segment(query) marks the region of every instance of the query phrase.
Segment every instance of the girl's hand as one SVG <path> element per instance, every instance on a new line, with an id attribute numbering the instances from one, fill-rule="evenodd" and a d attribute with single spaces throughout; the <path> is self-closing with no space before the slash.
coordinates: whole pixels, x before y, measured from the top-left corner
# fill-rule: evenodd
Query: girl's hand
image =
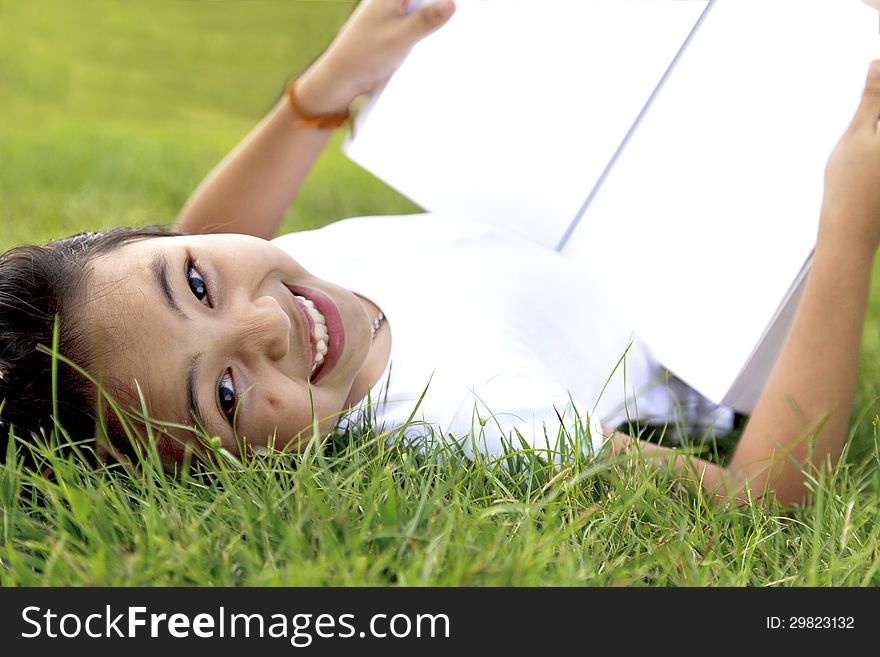
<path id="1" fill-rule="evenodd" d="M 407 10 L 414 0 L 362 0 L 331 44 L 302 77 L 297 86 L 298 99 L 306 111 L 316 114 L 343 113 L 357 96 L 370 92 L 391 76 L 404 60 L 414 44 L 446 23 L 456 10 L 454 0 L 435 0 L 407 15 Z"/>
<path id="2" fill-rule="evenodd" d="M 877 125 L 880 120 L 880 60 L 872 62 L 861 103 L 851 124 L 837 145 L 828 162 L 825 178 L 825 194 L 820 225 L 820 237 L 844 243 L 849 247 L 868 252 L 872 257 L 880 242 L 880 132 Z"/>

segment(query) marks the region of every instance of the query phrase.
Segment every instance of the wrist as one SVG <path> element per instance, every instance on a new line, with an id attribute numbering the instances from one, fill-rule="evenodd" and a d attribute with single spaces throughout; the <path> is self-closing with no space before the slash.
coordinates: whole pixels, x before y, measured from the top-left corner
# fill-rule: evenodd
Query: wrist
<path id="1" fill-rule="evenodd" d="M 313 116 L 341 114 L 346 112 L 356 96 L 337 82 L 339 78 L 328 64 L 324 64 L 319 60 L 298 78 L 296 85 L 296 97 L 299 104 L 305 112 Z"/>

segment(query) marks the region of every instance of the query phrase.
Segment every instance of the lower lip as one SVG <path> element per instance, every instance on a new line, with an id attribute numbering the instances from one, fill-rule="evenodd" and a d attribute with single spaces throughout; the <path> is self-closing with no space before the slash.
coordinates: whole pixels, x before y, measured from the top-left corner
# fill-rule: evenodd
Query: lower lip
<path id="1" fill-rule="evenodd" d="M 328 349 L 323 362 L 319 368 L 310 379 L 314 384 L 331 372 L 338 360 L 343 350 L 345 342 L 345 332 L 341 316 L 335 303 L 324 293 L 312 289 L 292 286 L 287 287 L 293 294 L 301 296 L 312 301 L 318 310 L 325 318 L 329 335 L 328 342 Z"/>

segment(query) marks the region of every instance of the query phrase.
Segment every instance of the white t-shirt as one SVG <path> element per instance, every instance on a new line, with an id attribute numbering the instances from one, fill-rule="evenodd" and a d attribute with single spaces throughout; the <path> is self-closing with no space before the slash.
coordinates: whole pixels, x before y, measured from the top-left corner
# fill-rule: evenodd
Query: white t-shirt
<path id="1" fill-rule="evenodd" d="M 729 424 L 733 414 L 710 403 L 664 370 L 638 338 L 629 331 L 594 281 L 559 254 L 499 228 L 435 214 L 347 219 L 317 230 L 287 234 L 272 240 L 312 273 L 369 299 L 385 312 L 392 337 L 390 361 L 385 373 L 368 397 L 374 423 L 387 430 L 406 425 L 408 435 L 424 439 L 430 436 L 455 439 L 470 456 L 475 449 L 492 458 L 522 447 L 519 436 L 534 448 L 557 449 L 559 436 L 587 435 L 591 439 L 578 445 L 584 452 L 597 453 L 605 438 L 603 428 L 633 419 L 695 425 Z M 571 431 L 576 421 L 585 431 Z"/>

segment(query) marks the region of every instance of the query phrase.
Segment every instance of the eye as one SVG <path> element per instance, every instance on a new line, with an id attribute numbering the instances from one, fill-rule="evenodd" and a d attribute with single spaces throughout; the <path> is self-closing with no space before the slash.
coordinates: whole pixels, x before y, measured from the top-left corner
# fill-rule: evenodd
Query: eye
<path id="1" fill-rule="evenodd" d="M 205 305 L 210 306 L 210 300 L 208 294 L 206 283 L 198 269 L 196 263 L 188 260 L 186 268 L 186 275 L 189 286 L 194 295 L 199 301 Z"/>
<path id="2" fill-rule="evenodd" d="M 233 423 L 233 419 L 236 403 L 236 397 L 234 383 L 232 376 L 231 371 L 227 371 L 220 380 L 218 384 L 218 399 L 221 410 L 231 425 Z"/>

